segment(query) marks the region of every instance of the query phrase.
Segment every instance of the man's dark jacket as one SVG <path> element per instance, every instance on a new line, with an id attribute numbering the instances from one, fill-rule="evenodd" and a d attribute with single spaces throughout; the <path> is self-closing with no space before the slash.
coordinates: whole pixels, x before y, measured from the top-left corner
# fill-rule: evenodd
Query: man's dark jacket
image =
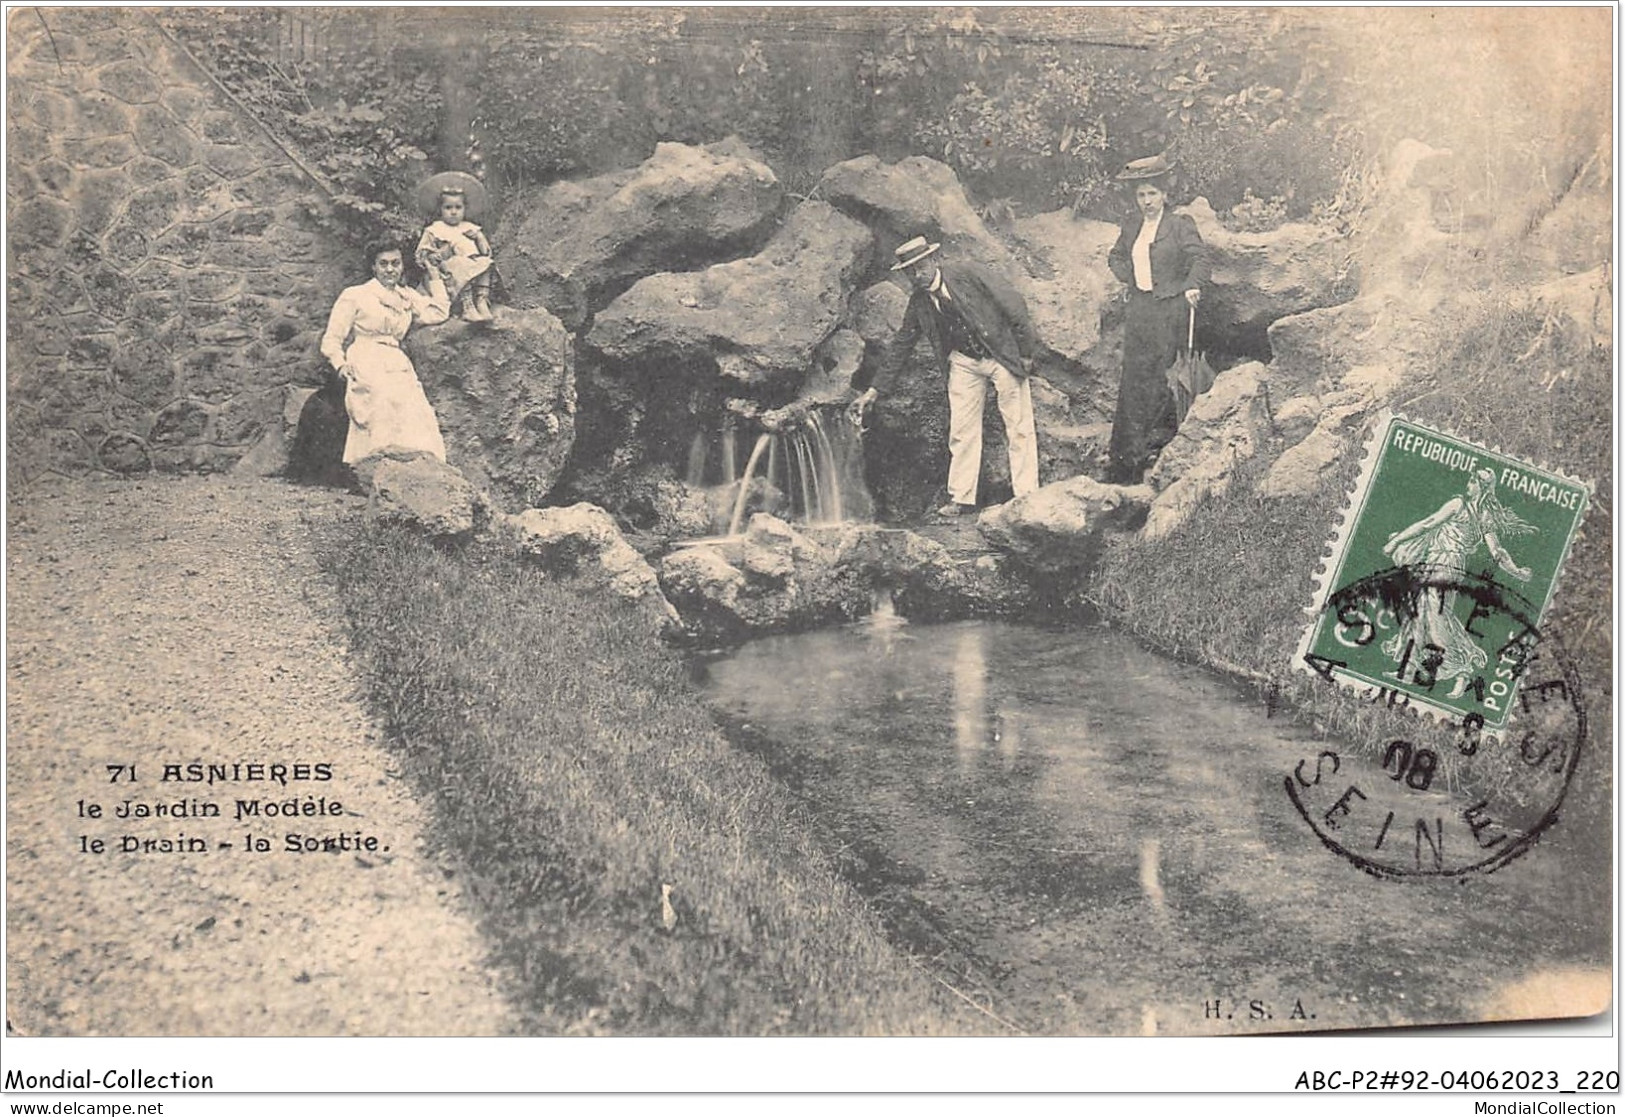
<path id="1" fill-rule="evenodd" d="M 995 359 L 1017 377 L 1026 377 L 1030 371 L 1028 364 L 1040 347 L 1025 301 L 1008 281 L 974 262 L 944 261 L 939 267 L 945 287 L 964 321 Z M 888 348 L 888 359 L 868 376 L 866 380 L 890 379 L 922 334 L 929 340 L 945 375 L 949 367 L 948 331 L 930 294 L 916 286 L 913 291 L 902 326 Z M 866 387 L 861 371 L 853 386 L 861 390 Z"/>
<path id="2" fill-rule="evenodd" d="M 1151 246 L 1150 257 L 1154 296 L 1159 299 L 1172 298 L 1191 288 L 1199 288 L 1209 281 L 1211 268 L 1208 251 L 1191 216 L 1164 211 Z M 1143 226 L 1143 218 L 1124 225 L 1116 242 L 1108 255 L 1108 266 L 1114 275 L 1132 289 L 1134 285 L 1132 250 Z"/>

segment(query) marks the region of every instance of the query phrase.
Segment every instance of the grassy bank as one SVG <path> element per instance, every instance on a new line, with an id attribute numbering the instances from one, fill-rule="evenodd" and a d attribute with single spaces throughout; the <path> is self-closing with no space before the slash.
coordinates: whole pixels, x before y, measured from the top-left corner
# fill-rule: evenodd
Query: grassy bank
<path id="1" fill-rule="evenodd" d="M 493 548 L 446 554 L 409 535 L 342 525 L 319 532 L 321 561 L 339 586 L 351 639 L 371 700 L 410 781 L 433 810 L 433 837 L 463 864 L 483 928 L 528 1032 L 538 1034 L 927 1034 L 989 1031 L 990 1021 L 966 1008 L 887 941 L 876 919 L 815 846 L 790 797 L 756 760 L 729 747 L 693 691 L 681 661 L 630 607 L 528 569 Z M 662 885 L 671 885 L 669 910 L 662 905 Z"/>
<path id="2" fill-rule="evenodd" d="M 1158 540 L 1118 537 L 1108 551 L 1093 595 L 1110 619 L 1163 651 L 1249 677 L 1305 719 L 1358 745 L 1401 737 L 1431 746 L 1448 759 L 1455 738 L 1421 719 L 1361 701 L 1291 667 L 1313 590 L 1313 578 L 1358 472 L 1363 446 L 1352 446 L 1315 492 L 1298 498 L 1264 498 L 1254 486 L 1286 446 L 1277 443 L 1243 465 L 1227 495 L 1204 502 L 1181 528 Z M 1582 534 L 1570 554 L 1543 631 L 1560 639 L 1582 675 L 1591 725 L 1591 755 L 1578 776 L 1566 810 L 1582 809 L 1591 818 L 1608 819 L 1612 744 L 1608 714 L 1612 690 L 1612 354 L 1567 337 L 1533 310 L 1489 304 L 1469 315 L 1430 322 L 1416 380 L 1396 409 L 1411 418 L 1595 483 Z M 1498 779 L 1480 765 L 1480 778 Z"/>

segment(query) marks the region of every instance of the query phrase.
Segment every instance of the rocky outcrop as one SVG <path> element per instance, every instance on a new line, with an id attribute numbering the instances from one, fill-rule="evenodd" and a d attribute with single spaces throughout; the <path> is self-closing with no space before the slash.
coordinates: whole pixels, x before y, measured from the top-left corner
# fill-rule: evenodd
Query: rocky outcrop
<path id="1" fill-rule="evenodd" d="M 1205 320 L 1225 323 L 1225 329 L 1241 332 L 1262 331 L 1279 318 L 1344 301 L 1353 294 L 1351 278 L 1352 259 L 1349 238 L 1324 224 L 1288 223 L 1267 231 L 1234 232 L 1225 228 L 1205 198 L 1199 198 L 1175 211 L 1191 216 L 1208 248 L 1212 265 L 1212 278 L 1201 313 Z"/>
<path id="2" fill-rule="evenodd" d="M 981 616 L 1011 616 L 1029 613 L 1042 596 L 1016 561 L 1001 553 L 956 554 L 941 543 L 910 531 L 873 525 L 854 525 L 798 531 L 772 516 L 757 514 L 743 537 L 682 547 L 665 556 L 660 565 L 661 584 L 682 615 L 685 632 L 693 639 L 715 642 L 853 620 L 868 614 L 882 598 L 891 601 L 899 614 L 925 621 Z"/>
<path id="3" fill-rule="evenodd" d="M 1034 570 L 1077 575 L 1089 571 L 1098 560 L 1106 532 L 1131 530 L 1141 523 L 1154 495 L 1149 485 L 1121 486 L 1102 483 L 1084 475 L 1043 487 L 1032 493 L 981 513 L 977 526 L 983 536 L 995 547 L 1010 554 Z"/>
<path id="4" fill-rule="evenodd" d="M 1258 491 L 1268 497 L 1300 496 L 1314 491 L 1327 473 L 1356 448 L 1371 415 L 1391 401 L 1404 383 L 1395 365 L 1372 364 L 1348 370 L 1336 380 L 1337 387 L 1317 397 L 1300 397 L 1288 418 L 1295 418 L 1300 409 L 1314 419 L 1309 431 L 1283 451 L 1259 482 Z"/>
<path id="5" fill-rule="evenodd" d="M 1037 370 L 1071 393 L 1083 390 L 1091 355 L 1101 340 L 1101 317 L 1112 284 L 1104 259 L 1117 233 L 1114 225 L 1077 218 L 1067 209 L 1016 221 L 1012 233 L 1022 252 L 1021 259 L 976 215 L 951 167 L 930 158 L 912 157 L 888 165 L 874 156 L 864 156 L 829 167 L 820 181 L 819 190 L 835 207 L 868 225 L 876 234 L 874 272 L 892 265 L 895 246 L 918 234 L 942 243 L 945 258 L 975 261 L 1009 280 L 1026 300 L 1043 350 L 1035 356 Z"/>
<path id="6" fill-rule="evenodd" d="M 657 375 L 675 365 L 706 365 L 738 390 L 793 390 L 807 371 L 819 347 L 840 323 L 874 241 L 867 229 L 821 202 L 807 202 L 798 207 L 760 254 L 693 273 L 662 273 L 641 280 L 598 315 L 585 341 L 607 359 Z"/>
<path id="7" fill-rule="evenodd" d="M 821 623 L 855 619 L 869 610 L 869 588 L 847 568 L 834 564 L 832 551 L 773 516 L 754 514 L 743 539 L 680 548 L 662 559 L 659 577 L 666 594 L 682 616 L 686 633 L 699 640 L 733 640 L 750 634 L 809 627 Z"/>
<path id="8" fill-rule="evenodd" d="M 1220 373 L 1210 390 L 1196 399 L 1172 441 L 1165 447 L 1145 481 L 1157 492 L 1143 530 L 1152 539 L 1166 534 L 1184 522 L 1199 503 L 1226 491 L 1238 467 L 1261 450 L 1271 436 L 1271 420 L 1268 407 L 1269 368 L 1254 361 Z"/>
<path id="9" fill-rule="evenodd" d="M 495 322 L 475 325 L 455 319 L 440 326 L 415 328 L 403 343 L 435 411 L 446 443 L 448 459 L 506 506 L 522 508 L 540 504 L 551 491 L 567 461 L 575 438 L 577 404 L 572 341 L 560 322 L 545 310 L 498 309 Z"/>
<path id="10" fill-rule="evenodd" d="M 758 247 L 771 232 L 783 195 L 772 169 L 736 140 L 700 147 L 674 143 L 657 144 L 654 155 L 634 169 L 579 181 L 561 182 L 511 208 L 494 239 L 499 268 L 519 306 L 544 306 L 573 332 L 638 279 L 662 271 L 687 271 L 713 264 Z"/>
<path id="11" fill-rule="evenodd" d="M 834 165 L 823 173 L 816 191 L 838 209 L 869 227 L 876 234 L 875 265 L 890 267 L 896 246 L 919 234 L 939 242 L 957 258 L 974 260 L 1014 278 L 1021 272 L 1008 251 L 989 230 L 971 206 L 952 168 L 925 156 L 913 156 L 889 165 L 871 154 Z"/>
<path id="12" fill-rule="evenodd" d="M 1025 248 L 1033 276 L 1023 290 L 1038 333 L 1048 347 L 1070 362 L 1082 363 L 1101 340 L 1101 315 L 1117 284 L 1105 261 L 1119 231 L 1114 224 L 1078 218 L 1069 208 L 1016 221 L 1015 234 Z"/>
<path id="13" fill-rule="evenodd" d="M 427 456 L 420 456 L 407 460 L 380 459 L 369 469 L 371 489 L 365 516 L 368 523 L 404 527 L 439 541 L 460 541 L 471 538 L 487 512 L 476 490 L 458 470 Z"/>
<path id="14" fill-rule="evenodd" d="M 1029 613 L 1040 596 L 1030 581 L 1005 554 L 956 555 L 942 543 L 908 530 L 863 524 L 844 530 L 836 545 L 833 561 L 836 567 L 854 572 L 861 583 L 890 592 L 897 613 L 918 620 L 941 620 L 980 616 L 1014 616 Z"/>
<path id="15" fill-rule="evenodd" d="M 595 505 L 582 503 L 562 508 L 529 509 L 519 515 L 504 517 L 501 524 L 520 555 L 553 576 L 580 578 L 647 611 L 663 627 L 676 625 L 677 615 L 661 591 L 655 572 L 637 551 L 625 540 L 610 514 Z"/>

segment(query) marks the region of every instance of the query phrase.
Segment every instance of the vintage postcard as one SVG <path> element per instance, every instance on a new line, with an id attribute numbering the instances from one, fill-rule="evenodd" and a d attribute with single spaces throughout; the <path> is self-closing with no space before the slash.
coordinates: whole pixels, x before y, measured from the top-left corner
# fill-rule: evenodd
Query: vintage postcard
<path id="1" fill-rule="evenodd" d="M 387 1072 L 360 1053 L 278 1080 L 275 1060 L 66 1070 L 55 1041 L 147 1037 L 364 1037 L 1232 1037 L 1564 1020 L 1608 1032 L 1615 958 L 1613 8 L 42 7 L 7 9 L 5 984 L 8 1092 L 460 1088 L 441 1059 Z M 1131 1089 L 1132 1060 L 955 1060 L 942 1046 L 841 1083 L 774 1056 L 740 1061 L 753 1088 Z M 1605 1090 L 1616 1067 L 1571 1052 L 1494 1083 L 1423 1056 L 1407 1089 Z M 1250 1048 L 1188 1088 L 1398 1089 L 1255 1060 Z M 592 1045 L 544 1084 L 515 1059 L 481 1072 L 490 1089 L 591 1088 Z M 707 1054 L 634 1088 L 698 1088 Z"/>

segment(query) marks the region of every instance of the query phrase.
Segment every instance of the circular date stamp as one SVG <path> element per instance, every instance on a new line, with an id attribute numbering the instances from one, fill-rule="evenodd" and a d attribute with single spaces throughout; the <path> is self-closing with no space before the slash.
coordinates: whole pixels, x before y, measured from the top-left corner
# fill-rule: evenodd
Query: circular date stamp
<path id="1" fill-rule="evenodd" d="M 1487 670 L 1477 675 L 1476 704 L 1503 703 L 1494 726 L 1477 708 L 1452 716 L 1424 707 L 1433 719 L 1408 718 L 1412 726 L 1358 750 L 1330 745 L 1299 760 L 1284 781 L 1289 801 L 1322 843 L 1360 869 L 1382 877 L 1449 877 L 1494 871 L 1528 852 L 1557 819 L 1586 743 L 1587 723 L 1580 675 L 1559 641 L 1535 628 L 1532 604 L 1491 577 L 1424 565 L 1380 570 L 1330 594 L 1323 608 L 1364 647 L 1387 635 L 1398 655 L 1392 677 L 1424 689 L 1441 686 L 1446 650 L 1433 645 L 1416 650 L 1414 636 L 1401 643 L 1393 637 L 1426 628 L 1430 614 L 1443 610 L 1463 620 L 1463 627 L 1480 639 L 1493 632 Z M 1406 689 L 1377 682 L 1356 693 L 1365 700 L 1390 709 L 1407 708 L 1412 700 Z M 1313 662 L 1307 666 L 1331 685 L 1343 685 L 1334 662 Z"/>
<path id="2" fill-rule="evenodd" d="M 1497 869 L 1527 852 L 1556 820 L 1586 739 L 1587 725 L 1579 675 L 1560 642 L 1540 628 L 1590 501 L 1592 487 L 1577 479 L 1394 414 L 1378 417 L 1345 516 L 1334 532 L 1294 666 L 1365 701 L 1412 716 L 1377 713 L 1360 722 L 1387 726 L 1380 737 L 1353 748 L 1327 747 L 1298 763 L 1286 780 L 1286 792 L 1300 815 L 1326 845 L 1368 872 L 1385 876 L 1454 876 Z"/>

